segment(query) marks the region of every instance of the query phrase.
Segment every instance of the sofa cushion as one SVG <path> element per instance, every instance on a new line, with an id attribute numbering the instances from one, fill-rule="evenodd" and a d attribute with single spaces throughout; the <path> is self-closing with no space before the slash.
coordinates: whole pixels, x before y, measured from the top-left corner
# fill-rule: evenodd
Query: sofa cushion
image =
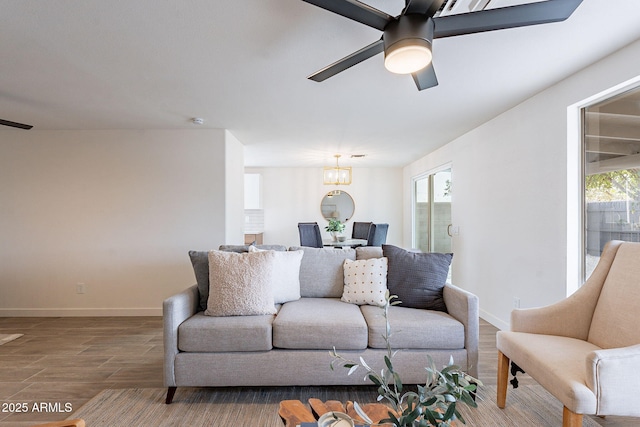
<path id="1" fill-rule="evenodd" d="M 397 349 L 462 349 L 465 345 L 465 326 L 448 314 L 438 311 L 410 308 L 399 306 L 389 306 L 389 315 L 391 334 L 390 340 L 392 348 Z M 368 326 L 368 345 L 373 348 L 387 348 L 384 338 L 386 323 L 382 308 L 371 306 L 360 306 L 361 310 Z"/>
<path id="2" fill-rule="evenodd" d="M 391 294 L 397 295 L 403 307 L 420 308 L 442 311 L 446 311 L 443 295 L 443 289 L 445 285 L 449 268 L 453 254 L 412 252 L 390 245 L 382 245 L 384 256 L 388 258 L 388 271 L 387 286 Z"/>
<path id="3" fill-rule="evenodd" d="M 363 260 L 375 258 L 379 258 L 383 257 L 383 252 L 381 246 L 364 246 L 355 248 L 356 254 L 356 260 Z"/>
<path id="4" fill-rule="evenodd" d="M 631 326 L 637 323 L 637 311 L 640 306 L 640 288 L 639 284 L 640 270 L 640 245 L 623 243 L 618 249 L 603 286 L 596 306 L 593 315 L 588 337 L 588 341 L 602 348 L 608 349 L 631 346 L 640 343 L 640 328 Z"/>
<path id="5" fill-rule="evenodd" d="M 298 251 L 274 251 L 275 258 L 274 259 L 273 284 L 274 302 L 277 304 L 300 299 L 300 268 L 301 262 L 304 252 L 300 250 Z M 251 245 L 248 252 L 258 252 L 263 250 Z"/>
<path id="6" fill-rule="evenodd" d="M 303 298 L 299 300 L 286 303 L 281 308 L 273 323 L 273 347 L 292 349 L 324 349 L 328 351 L 334 347 L 338 349 L 363 349 L 367 347 L 367 326 L 363 316 L 358 306 L 343 302 L 336 298 Z"/>
<path id="7" fill-rule="evenodd" d="M 209 251 L 210 291 L 205 315 L 214 316 L 238 316 L 275 314 L 275 309 L 273 295 L 273 275 L 275 255 L 273 251 L 267 251 L 251 253 L 241 253 L 217 251 Z"/>
<path id="8" fill-rule="evenodd" d="M 220 352 L 243 351 L 266 351 L 272 349 L 272 325 L 275 315 L 216 317 L 206 316 L 201 311 L 182 323 L 178 329 L 178 347 L 180 351 L 197 352 Z"/>
<path id="9" fill-rule="evenodd" d="M 345 259 L 355 260 L 355 250 L 350 248 L 346 249 L 322 248 L 298 247 L 293 247 L 289 250 L 303 250 L 304 252 L 300 268 L 300 291 L 302 297 L 325 297 L 340 298 L 343 292 L 344 282 L 343 264 Z"/>
<path id="10" fill-rule="evenodd" d="M 344 290 L 341 300 L 348 303 L 360 305 L 365 304 L 379 306 L 384 306 L 386 302 L 385 298 L 387 290 L 387 257 L 353 261 L 348 259 L 344 261 Z"/>
<path id="11" fill-rule="evenodd" d="M 188 252 L 194 271 L 199 293 L 199 309 L 203 311 L 206 310 L 209 292 L 209 274 L 208 251 L 195 251 L 193 250 Z M 218 250 L 238 252 L 248 252 L 249 248 L 249 245 L 221 245 Z M 257 248 L 266 250 L 287 251 L 286 247 L 282 245 L 257 245 Z"/>

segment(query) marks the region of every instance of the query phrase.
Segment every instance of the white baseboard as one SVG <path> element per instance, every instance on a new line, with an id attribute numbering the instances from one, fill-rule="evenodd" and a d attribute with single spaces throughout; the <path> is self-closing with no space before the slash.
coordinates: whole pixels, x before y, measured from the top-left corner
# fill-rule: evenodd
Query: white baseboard
<path id="1" fill-rule="evenodd" d="M 496 327 L 501 330 L 510 330 L 510 324 L 482 309 L 480 309 L 480 317 L 482 318 Z"/>
<path id="2" fill-rule="evenodd" d="M 0 308 L 0 317 L 113 317 L 142 316 L 162 316 L 162 308 L 19 308 L 15 309 L 11 308 Z"/>

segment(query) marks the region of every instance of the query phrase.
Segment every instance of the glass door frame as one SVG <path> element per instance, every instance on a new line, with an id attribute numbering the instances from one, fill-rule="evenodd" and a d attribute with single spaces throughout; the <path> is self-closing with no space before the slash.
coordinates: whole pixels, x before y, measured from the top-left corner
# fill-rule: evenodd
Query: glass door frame
<path id="1" fill-rule="evenodd" d="M 586 222 L 584 206 L 585 202 L 584 195 L 584 178 L 585 168 L 583 150 L 584 152 L 584 109 L 592 105 L 599 103 L 640 86 L 640 75 L 567 107 L 567 197 L 566 246 L 566 296 L 570 296 L 585 282 Z"/>
<path id="2" fill-rule="evenodd" d="M 428 181 L 429 201 L 429 228 L 431 228 L 433 209 L 432 195 L 433 191 L 433 181 L 430 177 L 442 171 L 449 170 L 453 171 L 452 162 L 448 162 L 437 167 L 416 175 L 411 178 L 411 242 L 412 248 L 418 248 L 418 243 L 416 237 L 416 226 L 417 222 L 416 213 L 417 202 L 416 197 L 416 183 L 421 180 L 426 178 L 430 180 Z M 433 245 L 432 242 L 432 236 L 429 234 L 428 244 L 430 251 Z M 452 211 L 453 209 L 453 202 L 452 204 Z"/>

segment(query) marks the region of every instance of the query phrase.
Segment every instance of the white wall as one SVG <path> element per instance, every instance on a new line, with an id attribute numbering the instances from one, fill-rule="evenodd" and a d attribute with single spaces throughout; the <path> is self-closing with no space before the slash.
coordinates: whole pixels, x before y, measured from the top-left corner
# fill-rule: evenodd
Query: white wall
<path id="1" fill-rule="evenodd" d="M 152 131 L 8 131 L 2 130 L 0 137 L 0 316 L 38 315 L 160 315 L 162 299 L 195 283 L 187 251 L 191 249 L 210 249 L 237 237 L 238 231 L 227 234 L 224 226 L 230 214 L 242 219 L 242 196 L 236 213 L 225 202 L 225 177 L 229 143 L 233 154 L 238 155 L 237 141 L 230 140 L 224 130 Z M 242 189 L 242 159 L 234 160 L 241 165 L 235 173 Z M 76 283 L 85 283 L 86 294 L 76 294 Z"/>
<path id="2" fill-rule="evenodd" d="M 246 173 L 258 173 L 262 174 L 264 221 L 264 244 L 283 244 L 287 246 L 299 245 L 297 222 L 319 222 L 324 238 L 331 238 L 323 229 L 327 222 L 321 215 L 320 204 L 323 197 L 330 191 L 339 187 L 322 185 L 322 168 L 247 168 Z M 389 223 L 387 243 L 402 246 L 402 168 L 353 168 L 353 183 L 348 186 L 340 186 L 340 189 L 349 193 L 355 201 L 355 209 L 353 218 L 347 222 L 346 234 L 350 236 L 353 221 L 369 221 L 377 223 Z"/>
<path id="3" fill-rule="evenodd" d="M 577 227 L 577 222 L 567 218 L 567 195 L 577 193 L 576 181 L 567 181 L 567 107 L 640 74 L 640 42 L 636 42 L 537 95 L 425 157 L 407 166 L 404 171 L 404 207 L 411 207 L 411 178 L 447 162 L 452 162 L 452 222 L 460 227 L 460 234 L 453 239 L 454 257 L 452 279 L 454 283 L 478 295 L 480 299 L 481 316 L 501 328 L 508 328 L 514 297 L 520 298 L 522 308 L 549 304 L 566 297 L 567 249 L 567 227 Z M 411 211 L 407 208 L 404 213 L 404 240 L 410 242 Z M 577 140 L 569 144 L 572 155 L 578 151 L 570 144 L 579 144 Z"/>
<path id="4" fill-rule="evenodd" d="M 226 222 L 225 233 L 225 242 L 244 242 L 244 146 L 230 132 L 225 130 L 225 144 L 224 148 L 225 156 L 225 163 L 224 167 L 225 175 L 225 218 Z"/>

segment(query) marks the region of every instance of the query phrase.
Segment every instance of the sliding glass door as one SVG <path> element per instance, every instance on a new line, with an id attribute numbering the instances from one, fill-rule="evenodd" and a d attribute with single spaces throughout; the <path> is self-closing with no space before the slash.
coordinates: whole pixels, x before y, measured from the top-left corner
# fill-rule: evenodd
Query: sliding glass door
<path id="1" fill-rule="evenodd" d="M 413 246 L 423 252 L 436 252 L 447 253 L 452 252 L 451 233 L 451 167 L 446 168 L 418 177 L 414 181 L 414 199 Z"/>

